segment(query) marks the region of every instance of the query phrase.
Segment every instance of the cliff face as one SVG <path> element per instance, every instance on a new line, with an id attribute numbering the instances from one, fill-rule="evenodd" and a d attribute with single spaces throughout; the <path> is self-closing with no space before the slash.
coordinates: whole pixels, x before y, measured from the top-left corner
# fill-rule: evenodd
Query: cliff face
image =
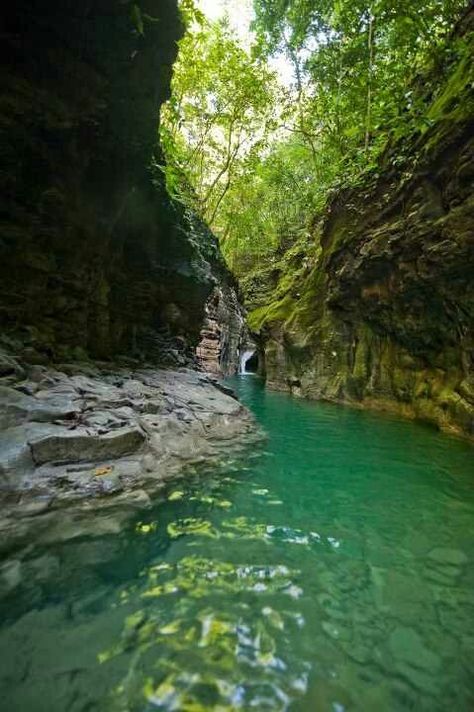
<path id="1" fill-rule="evenodd" d="M 26 360 L 68 359 L 85 355 L 104 357 L 127 352 L 159 354 L 163 340 L 171 336 L 192 347 L 198 342 L 205 304 L 217 280 L 211 274 L 219 249 L 208 231 L 167 196 L 157 164 L 161 160 L 156 142 L 160 105 L 169 97 L 171 70 L 182 30 L 175 0 L 140 0 L 139 4 L 123 0 L 85 0 L 79 3 L 68 0 L 18 0 L 2 9 L 2 91 L 0 99 L 0 142 L 2 147 L 0 237 L 0 328 L 23 345 Z"/>
<path id="2" fill-rule="evenodd" d="M 243 311 L 235 288 L 231 283 L 221 283 L 213 291 L 206 306 L 206 316 L 200 342 L 197 349 L 198 360 L 205 370 L 217 374 L 231 375 L 236 373 L 239 363 L 241 349 L 244 337 L 247 332 Z"/>
<path id="3" fill-rule="evenodd" d="M 201 333 L 201 338 L 196 351 L 198 361 L 204 370 L 219 375 L 232 375 L 238 372 L 242 355 L 246 349 L 255 348 L 246 323 L 246 315 L 242 306 L 240 292 L 237 282 L 226 266 L 222 257 L 220 261 L 214 260 L 214 272 L 217 278 L 217 284 L 206 303 L 204 324 Z"/>
<path id="4" fill-rule="evenodd" d="M 473 355 L 474 293 L 473 288 L 474 261 L 473 236 L 474 214 L 473 183 L 474 176 L 472 67 L 468 54 L 450 69 L 445 82 L 427 109 L 427 129 L 404 146 L 398 145 L 388 150 L 376 175 L 368 176 L 362 188 L 342 192 L 332 200 L 325 215 L 316 224 L 311 245 L 295 245 L 282 259 L 274 274 L 263 275 L 266 304 L 259 294 L 249 324 L 263 335 L 268 384 L 301 395 L 389 410 L 433 422 L 442 428 L 474 436 L 474 400 Z M 255 294 L 262 289 L 258 276 L 246 291 Z"/>

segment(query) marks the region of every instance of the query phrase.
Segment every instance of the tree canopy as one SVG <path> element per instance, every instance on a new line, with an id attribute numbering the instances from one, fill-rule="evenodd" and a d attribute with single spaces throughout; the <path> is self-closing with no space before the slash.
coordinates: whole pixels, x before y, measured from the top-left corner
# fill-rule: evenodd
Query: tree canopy
<path id="1" fill-rule="evenodd" d="M 199 212 L 220 238 L 225 257 L 237 272 L 247 272 L 253 265 L 272 258 L 278 249 L 300 235 L 306 235 L 316 212 L 322 208 L 331 189 L 358 181 L 364 172 L 375 169 L 377 159 L 389 143 L 413 132 L 426 130 L 429 121 L 424 110 L 427 94 L 436 90 L 416 80 L 444 65 L 445 54 L 463 51 L 461 46 L 449 42 L 451 30 L 465 7 L 464 0 L 283 0 L 254 0 L 255 14 L 253 44 L 250 48 L 240 45 L 226 21 L 210 23 L 186 0 L 184 7 L 188 26 L 174 74 L 172 98 L 163 113 L 162 138 L 167 160 L 166 173 L 169 190 Z M 284 56 L 292 68 L 294 79 L 290 86 L 282 84 L 268 62 L 274 55 Z"/>

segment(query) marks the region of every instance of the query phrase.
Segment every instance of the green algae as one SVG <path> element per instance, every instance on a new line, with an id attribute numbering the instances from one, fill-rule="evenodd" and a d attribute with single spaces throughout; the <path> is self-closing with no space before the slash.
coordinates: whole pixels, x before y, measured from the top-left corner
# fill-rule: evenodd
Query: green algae
<path id="1" fill-rule="evenodd" d="M 248 317 L 248 323 L 251 330 L 258 333 L 264 325 L 268 325 L 280 321 L 284 322 L 290 317 L 294 310 L 295 302 L 291 295 L 287 295 L 280 300 L 270 304 L 264 307 L 260 307 L 251 312 Z"/>

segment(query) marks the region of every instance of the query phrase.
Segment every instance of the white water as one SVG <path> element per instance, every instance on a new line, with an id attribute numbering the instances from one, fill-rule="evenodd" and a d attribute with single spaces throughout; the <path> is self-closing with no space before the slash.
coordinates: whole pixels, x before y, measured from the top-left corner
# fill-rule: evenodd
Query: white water
<path id="1" fill-rule="evenodd" d="M 240 365 L 239 374 L 243 374 L 247 373 L 246 368 L 246 364 L 255 353 L 255 349 L 251 350 L 247 350 L 242 353 L 240 357 Z"/>

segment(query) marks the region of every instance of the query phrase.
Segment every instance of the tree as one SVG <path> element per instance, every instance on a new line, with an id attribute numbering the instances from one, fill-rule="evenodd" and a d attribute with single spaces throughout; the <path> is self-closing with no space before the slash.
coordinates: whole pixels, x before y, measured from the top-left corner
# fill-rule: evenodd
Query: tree
<path id="1" fill-rule="evenodd" d="M 376 172 L 378 158 L 389 142 L 413 135 L 427 127 L 426 107 L 431 89 L 416 90 L 416 75 L 425 76 L 427 69 L 448 52 L 448 34 L 464 6 L 464 0 L 317 0 L 255 0 L 257 41 L 250 51 L 237 44 L 226 22 L 211 24 L 193 9 L 192 0 L 185 0 L 188 31 L 181 43 L 179 60 L 174 73 L 172 99 L 163 112 L 162 139 L 167 159 L 166 172 L 169 189 L 200 213 L 219 237 L 225 256 L 239 277 L 260 264 L 270 264 L 289 245 L 298 240 L 308 240 L 310 225 L 334 188 L 355 184 L 371 171 Z M 281 87 L 267 62 L 274 53 L 283 53 L 294 70 L 293 86 Z"/>
<path id="2" fill-rule="evenodd" d="M 262 60 L 252 57 L 233 38 L 225 22 L 212 24 L 203 22 L 187 34 L 181 42 L 179 60 L 174 71 L 172 98 L 162 114 L 162 142 L 165 147 L 169 164 L 168 177 L 171 190 L 180 192 L 183 199 L 190 201 L 212 228 L 221 233 L 226 231 L 220 218 L 225 199 L 234 180 L 241 172 L 249 156 L 264 150 L 268 135 L 275 127 L 274 115 L 276 83 L 274 75 Z"/>

